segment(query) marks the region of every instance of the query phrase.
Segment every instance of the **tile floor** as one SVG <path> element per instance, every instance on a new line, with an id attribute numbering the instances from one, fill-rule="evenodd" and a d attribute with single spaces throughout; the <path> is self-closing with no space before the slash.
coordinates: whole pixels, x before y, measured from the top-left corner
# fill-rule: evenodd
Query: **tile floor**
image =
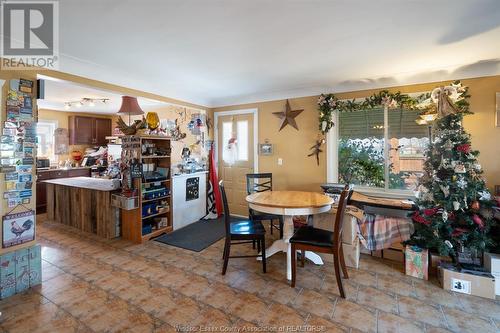
<path id="1" fill-rule="evenodd" d="M 139 246 L 121 240 L 107 241 L 60 226 L 45 223 L 38 226 L 39 241 L 42 246 L 43 268 L 43 284 L 25 293 L 0 301 L 0 329 L 4 332 L 138 332 L 214 331 L 251 332 L 276 331 L 281 328 L 293 332 L 299 325 L 310 325 L 311 331 L 334 332 L 500 332 L 500 302 L 446 292 L 434 282 L 426 282 L 404 276 L 400 265 L 366 256 L 362 257 L 360 270 L 349 269 L 350 279 L 345 282 L 348 300 L 339 299 L 331 264 L 321 267 L 308 263 L 305 268 L 298 268 L 297 289 L 290 288 L 285 278 L 285 257 L 279 254 L 269 259 L 268 274 L 261 273 L 261 264 L 252 259 L 234 259 L 230 261 L 227 276 L 220 275 L 222 242 L 218 242 L 200 253 L 196 253 L 151 242 Z M 250 247 L 240 246 L 239 252 L 250 251 Z"/>

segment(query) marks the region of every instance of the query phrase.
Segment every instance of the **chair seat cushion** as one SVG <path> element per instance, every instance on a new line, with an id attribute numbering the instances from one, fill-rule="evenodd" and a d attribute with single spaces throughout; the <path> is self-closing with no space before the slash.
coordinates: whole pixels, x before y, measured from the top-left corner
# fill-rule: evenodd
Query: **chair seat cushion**
<path id="1" fill-rule="evenodd" d="M 232 222 L 230 226 L 230 233 L 236 235 L 262 234 L 265 234 L 265 229 L 260 221 L 242 220 L 243 221 Z"/>
<path id="2" fill-rule="evenodd" d="M 305 226 L 298 229 L 295 233 L 290 239 L 290 243 L 298 243 L 317 246 L 324 247 L 333 247 L 333 232 L 308 226 Z"/>

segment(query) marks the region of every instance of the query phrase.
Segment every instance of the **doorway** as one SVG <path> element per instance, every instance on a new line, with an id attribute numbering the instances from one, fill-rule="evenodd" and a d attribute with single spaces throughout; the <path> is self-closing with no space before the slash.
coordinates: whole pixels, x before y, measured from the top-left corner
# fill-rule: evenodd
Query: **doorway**
<path id="1" fill-rule="evenodd" d="M 214 116 L 215 121 L 216 135 L 215 140 L 217 156 L 218 173 L 219 179 L 224 181 L 229 207 L 232 215 L 244 216 L 248 216 L 248 205 L 245 199 L 247 195 L 246 186 L 246 174 L 251 173 L 258 172 L 258 156 L 257 152 L 258 124 L 258 116 L 257 109 L 251 109 L 247 110 L 241 110 L 220 112 L 216 112 Z"/>

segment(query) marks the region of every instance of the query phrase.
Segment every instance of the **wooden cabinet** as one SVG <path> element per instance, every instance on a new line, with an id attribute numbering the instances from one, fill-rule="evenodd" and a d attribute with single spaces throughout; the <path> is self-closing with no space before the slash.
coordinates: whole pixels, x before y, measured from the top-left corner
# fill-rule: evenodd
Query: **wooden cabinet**
<path id="1" fill-rule="evenodd" d="M 95 143 L 101 145 L 106 145 L 107 143 L 106 136 L 110 136 L 112 131 L 111 124 L 111 119 L 101 118 L 94 118 L 94 129 Z"/>
<path id="2" fill-rule="evenodd" d="M 103 118 L 80 116 L 69 116 L 69 128 L 70 144 L 77 145 L 79 144 L 84 145 L 105 145 L 107 142 L 105 137 L 111 135 L 112 129 L 111 119 L 107 118 Z"/>
<path id="3" fill-rule="evenodd" d="M 90 168 L 78 168 L 80 169 L 58 170 L 49 170 L 37 171 L 36 194 L 36 210 L 37 214 L 44 213 L 46 212 L 47 200 L 46 187 L 47 184 L 43 182 L 44 180 L 61 178 L 78 177 L 90 177 Z"/>

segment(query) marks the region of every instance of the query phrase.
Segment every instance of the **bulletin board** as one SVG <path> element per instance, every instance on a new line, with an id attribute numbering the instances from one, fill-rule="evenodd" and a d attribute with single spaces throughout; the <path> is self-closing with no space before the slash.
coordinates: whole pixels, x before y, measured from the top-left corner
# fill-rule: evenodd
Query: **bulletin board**
<path id="1" fill-rule="evenodd" d="M 35 211 L 36 203 L 36 170 L 35 166 L 36 146 L 36 123 L 37 119 L 36 98 L 36 74 L 25 71 L 19 72 L 13 72 L 3 73 L 0 82 L 0 124 L 0 180 L 1 220 L 0 237 L 2 241 L 0 248 L 0 254 L 9 252 L 34 245 L 36 241 L 36 215 Z"/>

